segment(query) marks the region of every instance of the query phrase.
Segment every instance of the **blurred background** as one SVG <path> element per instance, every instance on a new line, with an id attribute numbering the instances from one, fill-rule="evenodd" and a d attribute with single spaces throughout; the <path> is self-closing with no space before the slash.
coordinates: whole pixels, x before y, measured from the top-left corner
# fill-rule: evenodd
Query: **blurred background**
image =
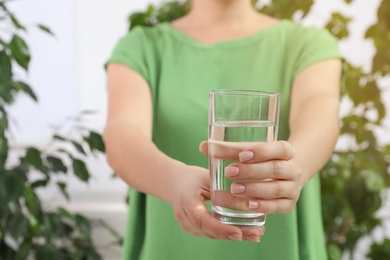
<path id="1" fill-rule="evenodd" d="M 10 116 L 12 135 L 10 146 L 17 150 L 29 146 L 43 148 L 47 146 L 52 137 L 55 128 L 79 116 L 84 111 L 94 111 L 83 117 L 82 122 L 90 130 L 100 134 L 103 130 L 106 114 L 106 81 L 104 65 L 118 39 L 129 30 L 129 15 L 138 12 L 145 12 L 150 4 L 158 5 L 167 1 L 157 0 L 152 1 L 104 0 L 15 0 L 5 2 L 7 7 L 29 31 L 20 32 L 29 48 L 31 58 L 27 73 L 22 69 L 15 68 L 14 75 L 31 86 L 40 101 L 35 102 L 26 95 L 19 95 L 7 111 Z M 117 231 L 120 235 L 124 234 L 127 211 L 126 199 L 128 187 L 117 178 L 113 178 L 113 172 L 105 162 L 104 153 L 84 159 L 91 175 L 86 183 L 76 176 L 68 175 L 61 180 L 67 185 L 68 201 L 64 199 L 63 193 L 54 186 L 48 185 L 45 190 L 38 193 L 42 203 L 51 207 L 63 206 L 71 212 L 82 213 L 89 217 L 103 219 Z M 334 13 L 340 13 L 351 19 L 347 24 L 348 34 L 340 40 L 340 49 L 349 63 L 367 73 L 372 70 L 373 58 L 376 53 L 374 41 L 365 38 L 366 30 L 378 21 L 378 8 L 384 0 L 357 0 L 349 1 L 339 0 L 333 1 L 317 0 L 310 4 L 310 10 L 304 18 L 302 12 L 296 12 L 292 18 L 306 25 L 326 26 Z M 390 206 L 384 201 L 376 213 L 383 221 L 382 225 L 369 236 L 360 238 L 358 245 L 353 247 L 355 254 L 344 253 L 344 259 L 367 259 L 366 255 L 371 244 L 375 242 L 379 243 L 390 234 L 387 227 L 390 219 Z M 120 245 L 106 245 L 111 242 L 102 226 L 95 222 L 93 228 L 93 236 L 104 259 L 120 259 Z M 384 146 L 390 142 L 389 128 L 390 118 L 387 114 L 380 123 L 381 127 L 375 129 L 376 141 Z M 380 98 L 388 112 L 390 79 L 385 72 L 376 82 L 380 92 Z M 345 98 L 343 102 L 341 117 L 348 115 L 355 103 L 352 98 Z M 341 151 L 350 149 L 351 136 L 340 137 L 337 149 Z M 36 24 L 46 25 L 54 35 L 44 34 Z M 7 31 L 0 25 L 0 34 L 7 38 Z M 260 1 L 261 5 L 269 5 L 272 1 Z M 12 155 L 9 160 L 16 162 L 18 157 Z M 379 116 L 374 113 L 373 117 Z"/>

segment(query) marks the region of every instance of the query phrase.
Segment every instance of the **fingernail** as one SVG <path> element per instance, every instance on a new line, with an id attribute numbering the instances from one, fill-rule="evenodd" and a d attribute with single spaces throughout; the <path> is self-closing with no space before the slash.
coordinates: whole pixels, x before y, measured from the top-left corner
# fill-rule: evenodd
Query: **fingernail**
<path id="1" fill-rule="evenodd" d="M 260 237 L 256 236 L 247 236 L 246 239 L 251 241 L 254 242 L 259 243 L 260 241 Z"/>
<path id="2" fill-rule="evenodd" d="M 265 233 L 265 229 L 264 225 L 261 229 L 261 235 L 263 236 Z"/>
<path id="3" fill-rule="evenodd" d="M 200 146 L 198 147 L 200 152 L 202 152 L 202 149 L 205 144 L 208 144 L 206 142 L 202 142 L 198 145 Z"/>
<path id="4" fill-rule="evenodd" d="M 234 193 L 243 193 L 245 190 L 245 186 L 240 184 L 235 184 L 231 185 L 231 192 Z"/>
<path id="5" fill-rule="evenodd" d="M 255 201 L 249 201 L 248 204 L 248 208 L 252 210 L 255 209 L 257 209 L 259 206 L 259 202 Z"/>
<path id="6" fill-rule="evenodd" d="M 231 240 L 241 241 L 242 239 L 241 235 L 239 234 L 231 234 L 227 237 Z"/>
<path id="7" fill-rule="evenodd" d="M 239 160 L 242 162 L 248 161 L 254 158 L 254 153 L 250 151 L 243 151 L 245 152 L 241 152 L 239 155 Z"/>
<path id="8" fill-rule="evenodd" d="M 235 166 L 229 166 L 225 168 L 225 175 L 228 177 L 234 177 L 238 175 L 239 173 L 239 168 Z"/>

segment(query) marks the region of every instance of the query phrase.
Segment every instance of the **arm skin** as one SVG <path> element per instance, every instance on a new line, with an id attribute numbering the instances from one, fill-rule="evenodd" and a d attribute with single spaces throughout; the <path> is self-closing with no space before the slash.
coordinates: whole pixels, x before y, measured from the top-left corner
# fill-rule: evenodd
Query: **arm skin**
<path id="1" fill-rule="evenodd" d="M 204 236 L 214 239 L 250 240 L 258 243 L 264 231 L 264 227 L 247 230 L 241 230 L 236 227 L 219 223 L 208 211 L 204 200 L 209 200 L 209 177 L 208 170 L 199 167 L 186 165 L 165 155 L 151 142 L 152 128 L 152 101 L 150 89 L 146 81 L 135 71 L 125 65 L 113 63 L 107 67 L 108 85 L 108 117 L 103 136 L 106 147 L 107 159 L 110 165 L 115 171 L 128 185 L 137 190 L 164 200 L 172 205 L 175 217 L 183 230 L 197 236 Z"/>
<path id="2" fill-rule="evenodd" d="M 342 67 L 342 62 L 338 59 L 332 59 L 315 64 L 302 72 L 296 79 L 293 87 L 291 108 L 289 124 L 291 133 L 288 141 L 295 150 L 297 158 L 301 165 L 303 170 L 304 184 L 317 172 L 323 167 L 330 157 L 334 149 L 340 130 L 339 120 L 340 98 L 340 82 Z"/>
<path id="3" fill-rule="evenodd" d="M 299 197 L 302 188 L 330 158 L 339 134 L 339 116 L 341 63 L 340 59 L 329 59 L 312 65 L 301 72 L 296 78 L 293 84 L 290 113 L 289 117 L 290 135 L 288 141 L 280 141 L 265 143 L 260 143 L 235 152 L 239 162 L 226 167 L 225 174 L 230 178 L 238 181 L 231 185 L 231 194 L 239 198 L 235 200 L 231 198 L 220 203 L 236 209 L 268 213 L 283 213 L 288 212 L 294 208 Z M 225 152 L 216 156 L 222 158 L 228 158 L 234 156 L 231 150 L 218 149 Z M 199 149 L 207 156 L 207 142 L 202 142 Z M 242 203 L 234 205 L 235 201 L 239 201 L 243 198 L 247 199 L 246 208 L 242 208 Z M 244 182 L 244 180 L 252 180 L 252 182 Z M 269 179 L 273 181 L 263 181 Z"/>

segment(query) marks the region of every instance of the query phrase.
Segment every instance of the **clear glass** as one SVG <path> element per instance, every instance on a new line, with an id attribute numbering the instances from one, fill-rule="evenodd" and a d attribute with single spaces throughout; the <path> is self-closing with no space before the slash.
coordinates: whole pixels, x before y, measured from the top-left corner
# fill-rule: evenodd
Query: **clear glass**
<path id="1" fill-rule="evenodd" d="M 234 90 L 214 90 L 209 92 L 209 133 L 208 137 L 209 155 L 209 166 L 211 182 L 211 197 L 213 216 L 218 219 L 221 223 L 233 225 L 243 228 L 252 228 L 264 225 L 266 220 L 266 214 L 247 210 L 247 199 L 243 199 L 233 195 L 230 191 L 230 187 L 235 181 L 226 177 L 224 171 L 227 166 L 238 161 L 238 153 L 256 142 L 267 142 L 277 140 L 278 124 L 279 118 L 280 94 L 260 91 Z"/>

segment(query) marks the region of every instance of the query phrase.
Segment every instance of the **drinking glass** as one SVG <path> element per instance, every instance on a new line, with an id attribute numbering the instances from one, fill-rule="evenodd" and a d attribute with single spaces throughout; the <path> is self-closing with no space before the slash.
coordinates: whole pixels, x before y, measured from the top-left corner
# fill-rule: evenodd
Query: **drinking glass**
<path id="1" fill-rule="evenodd" d="M 209 128 L 208 132 L 209 166 L 211 182 L 211 199 L 213 216 L 218 219 L 221 223 L 234 225 L 240 228 L 252 228 L 261 226 L 265 224 L 266 218 L 265 214 L 252 211 L 247 208 L 247 204 L 248 198 L 241 198 L 233 195 L 230 191 L 230 187 L 235 181 L 225 176 L 225 167 L 235 163 L 239 162 L 238 155 L 241 151 L 260 142 L 268 142 L 277 140 L 280 97 L 279 93 L 249 90 L 213 90 L 209 92 Z M 240 180 L 240 182 L 250 182 L 254 180 Z"/>

